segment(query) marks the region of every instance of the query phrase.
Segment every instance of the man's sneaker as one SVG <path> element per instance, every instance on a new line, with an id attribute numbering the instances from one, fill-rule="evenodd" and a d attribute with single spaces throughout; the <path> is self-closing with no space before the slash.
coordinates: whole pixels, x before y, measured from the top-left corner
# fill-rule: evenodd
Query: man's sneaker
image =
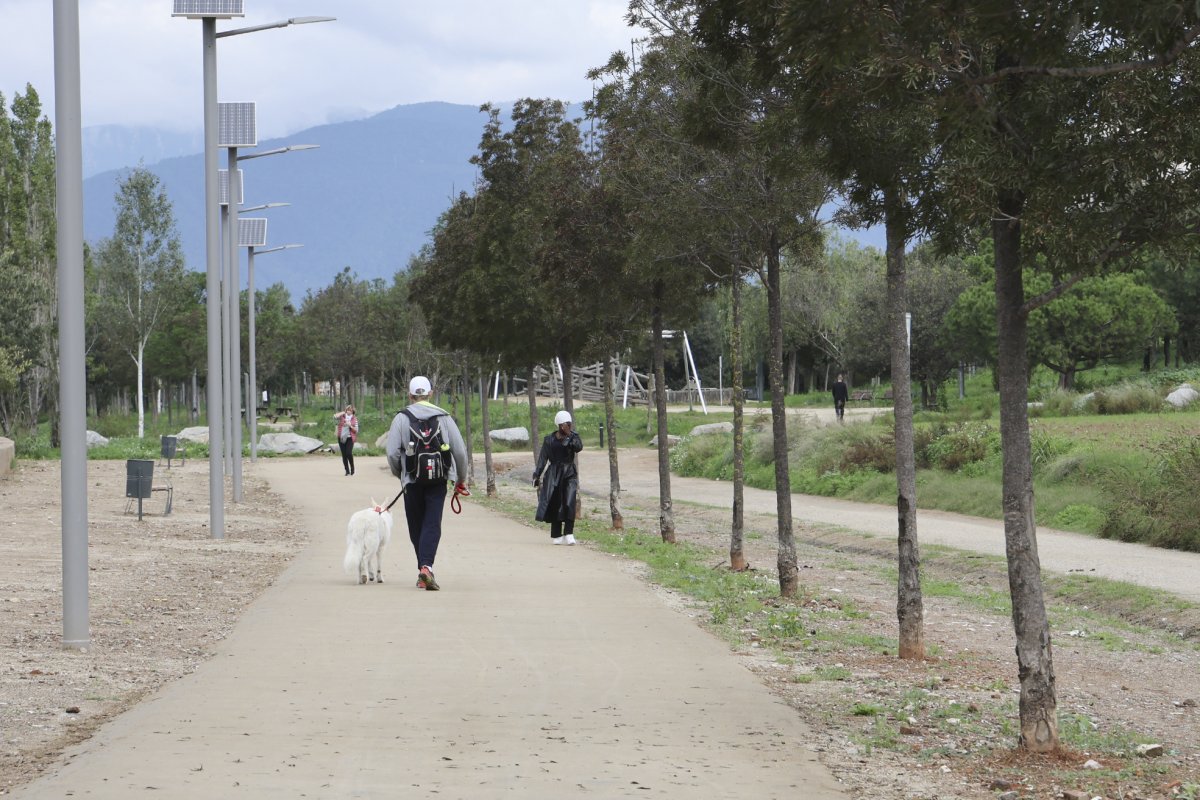
<path id="1" fill-rule="evenodd" d="M 569 534 L 564 537 L 566 545 L 576 545 L 576 540 L 573 534 Z"/>
<path id="2" fill-rule="evenodd" d="M 428 591 L 436 591 L 440 588 L 435 579 L 432 570 L 426 566 L 422 566 L 418 578 L 418 586 Z"/>
<path id="3" fill-rule="evenodd" d="M 565 537 L 552 537 L 552 545 L 563 545 Z"/>

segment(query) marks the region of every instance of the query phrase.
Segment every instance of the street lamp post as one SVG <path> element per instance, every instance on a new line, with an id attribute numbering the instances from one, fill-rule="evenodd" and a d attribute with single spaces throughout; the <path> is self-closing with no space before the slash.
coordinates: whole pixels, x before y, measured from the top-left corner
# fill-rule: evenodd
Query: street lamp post
<path id="1" fill-rule="evenodd" d="M 238 258 L 238 207 L 242 202 L 240 182 L 233 179 L 237 172 L 238 148 L 257 146 L 256 114 L 255 104 L 249 102 L 219 103 L 219 146 L 227 149 L 229 184 L 227 255 L 225 278 L 226 379 L 227 393 L 226 411 L 229 428 L 229 451 L 231 455 L 231 500 L 239 504 L 242 499 L 242 435 L 241 412 L 242 408 L 240 330 L 240 274 Z"/>
<path id="2" fill-rule="evenodd" d="M 62 598 L 63 606 L 63 648 L 81 650 L 89 646 L 87 476 L 85 336 L 84 331 L 84 277 L 80 46 L 78 0 L 54 0 L 53 21 L 56 133 L 56 230 L 60 377 Z"/>
<path id="3" fill-rule="evenodd" d="M 253 402 L 257 405 L 258 395 L 256 365 L 256 319 L 254 273 L 254 256 L 302 247 L 302 244 L 291 243 L 284 245 L 261 249 L 255 246 L 247 246 L 249 307 L 248 311 L 249 367 L 250 394 Z M 257 413 L 251 415 L 251 461 L 257 461 Z"/>
<path id="4" fill-rule="evenodd" d="M 227 294 L 229 356 L 227 362 L 232 383 L 238 385 L 234 398 L 241 398 L 240 281 L 238 248 L 246 246 L 240 241 L 244 227 L 238 224 L 238 211 L 232 197 L 234 181 L 230 181 L 229 230 L 238 232 L 228 234 L 228 257 L 227 286 L 231 287 Z M 253 103 L 236 104 L 224 104 L 229 129 L 228 140 L 222 146 L 228 146 L 228 173 L 234 175 L 236 162 L 297 151 L 317 149 L 319 144 L 296 144 L 238 155 L 238 144 L 253 146 L 257 144 Z M 233 433 L 231 451 L 235 456 L 232 466 L 232 497 L 234 502 L 241 502 L 243 494 L 241 455 L 242 451 L 242 425 L 240 409 L 245 406 L 251 441 L 251 460 L 256 461 L 257 452 L 256 395 L 250 394 L 252 406 L 232 398 L 229 407 L 230 428 Z M 285 203 L 268 203 L 245 211 L 289 205 Z M 249 314 L 253 314 L 254 295 L 252 287 L 249 293 Z M 244 188 L 244 181 L 237 181 L 240 190 Z M 237 205 L 241 204 L 243 197 L 238 196 Z M 254 333 L 249 333 L 252 347 Z"/>
<path id="5" fill-rule="evenodd" d="M 224 539 L 223 485 L 221 444 L 223 439 L 221 416 L 223 389 L 221 376 L 220 265 L 217 192 L 218 155 L 217 150 L 217 92 L 216 39 L 264 29 L 317 22 L 334 21 L 334 17 L 300 17 L 263 25 L 217 32 L 215 20 L 244 16 L 243 0 L 173 0 L 173 15 L 202 20 L 205 193 L 207 328 L 207 393 L 209 432 L 210 536 L 216 539 Z"/>

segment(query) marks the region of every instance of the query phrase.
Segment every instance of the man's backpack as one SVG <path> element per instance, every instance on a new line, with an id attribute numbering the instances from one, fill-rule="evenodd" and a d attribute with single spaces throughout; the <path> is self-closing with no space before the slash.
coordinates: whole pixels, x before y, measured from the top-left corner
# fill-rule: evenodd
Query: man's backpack
<path id="1" fill-rule="evenodd" d="M 408 440 L 405 445 L 405 465 L 406 471 L 415 483 L 422 485 L 444 483 L 448 480 L 450 461 L 450 450 L 442 435 L 439 415 L 426 419 L 419 419 L 406 409 L 401 412 L 408 418 L 409 424 Z"/>

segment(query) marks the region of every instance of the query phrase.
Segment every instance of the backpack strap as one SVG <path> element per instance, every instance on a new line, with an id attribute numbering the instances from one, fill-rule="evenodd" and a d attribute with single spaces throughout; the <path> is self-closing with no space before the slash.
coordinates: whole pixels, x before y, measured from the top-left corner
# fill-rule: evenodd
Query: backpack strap
<path id="1" fill-rule="evenodd" d="M 446 414 L 437 414 L 424 420 L 420 420 L 406 408 L 400 412 L 408 418 L 411 427 L 417 427 L 421 421 L 426 421 L 438 419 Z M 440 432 L 440 420 L 437 423 L 439 434 Z"/>

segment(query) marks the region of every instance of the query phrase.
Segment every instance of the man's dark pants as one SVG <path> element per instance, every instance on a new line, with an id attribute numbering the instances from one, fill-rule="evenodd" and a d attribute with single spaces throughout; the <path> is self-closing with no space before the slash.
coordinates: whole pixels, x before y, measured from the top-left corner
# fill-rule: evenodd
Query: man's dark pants
<path id="1" fill-rule="evenodd" d="M 418 562 L 418 567 L 425 566 L 432 568 L 440 541 L 443 513 L 448 487 L 446 482 L 426 485 L 409 483 L 405 491 L 404 500 L 405 512 L 410 537 Z"/>

